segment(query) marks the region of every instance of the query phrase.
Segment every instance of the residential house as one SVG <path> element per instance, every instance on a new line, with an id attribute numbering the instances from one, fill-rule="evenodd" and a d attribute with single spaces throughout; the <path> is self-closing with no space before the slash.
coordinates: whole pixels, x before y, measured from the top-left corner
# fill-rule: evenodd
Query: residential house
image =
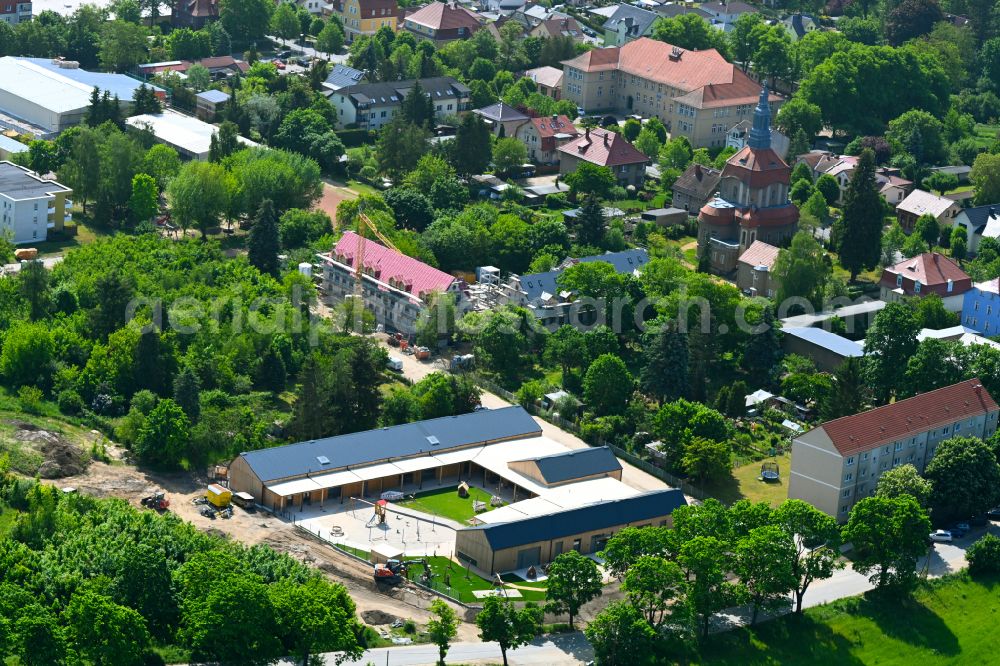
<path id="1" fill-rule="evenodd" d="M 332 6 L 324 0 L 290 0 L 298 7 L 305 9 L 309 13 L 315 16 L 319 16 L 322 15 L 325 9 Z"/>
<path id="2" fill-rule="evenodd" d="M 787 497 L 804 501 L 844 523 L 855 503 L 873 494 L 879 477 L 886 471 L 910 463 L 922 474 L 941 442 L 956 436 L 972 436 L 987 439 L 995 432 L 1000 408 L 978 379 L 971 379 L 858 414 L 829 421 L 794 438 Z"/>
<path id="3" fill-rule="evenodd" d="M 575 18 L 569 17 L 565 18 L 551 18 L 543 21 L 529 31 L 528 36 L 544 39 L 554 37 L 569 37 L 576 41 L 584 41 L 585 35 Z"/>
<path id="4" fill-rule="evenodd" d="M 354 125 L 362 129 L 376 130 L 389 123 L 398 111 L 403 100 L 414 86 L 414 80 L 356 84 L 336 91 L 329 98 L 337 114 L 338 127 Z M 437 77 L 419 80 L 422 91 L 432 99 L 437 117 L 456 115 L 469 110 L 469 88 L 452 77 Z"/>
<path id="5" fill-rule="evenodd" d="M 701 10 L 709 15 L 711 23 L 717 28 L 727 32 L 731 31 L 736 20 L 742 15 L 747 14 L 757 13 L 757 8 L 739 0 L 728 0 L 725 2 L 713 2 L 705 3 L 700 6 Z"/>
<path id="6" fill-rule="evenodd" d="M 884 268 L 879 284 L 881 300 L 888 302 L 900 301 L 905 297 L 924 297 L 930 294 L 936 294 L 942 298 L 946 309 L 953 312 L 962 312 L 964 294 L 972 288 L 971 278 L 950 258 L 936 252 L 929 252 L 905 260 L 893 266 Z"/>
<path id="7" fill-rule="evenodd" d="M 651 34 L 654 25 L 659 16 L 654 12 L 630 5 L 620 4 L 617 9 L 605 22 L 602 27 L 605 33 L 605 43 L 620 46 L 632 41 Z"/>
<path id="8" fill-rule="evenodd" d="M 521 24 L 524 28 L 526 32 L 537 26 L 544 21 L 552 19 L 561 19 L 572 18 L 567 14 L 540 4 L 531 3 L 530 5 L 526 4 L 520 9 L 511 14 L 511 19 Z"/>
<path id="9" fill-rule="evenodd" d="M 490 128 L 492 133 L 499 137 L 515 137 L 518 128 L 529 121 L 529 116 L 502 101 L 483 108 L 474 110 L 473 113 L 481 117 Z"/>
<path id="10" fill-rule="evenodd" d="M 363 260 L 357 261 L 358 235 L 349 230 L 341 238 L 331 252 L 317 255 L 323 270 L 322 292 L 329 303 L 337 303 L 354 293 L 356 267 L 361 264 L 363 276 L 363 298 L 365 305 L 374 315 L 377 323 L 383 325 L 386 330 L 399 331 L 408 335 L 415 333 L 419 318 L 427 308 L 429 299 L 435 292 L 452 294 L 455 298 L 457 308 L 463 308 L 466 302 L 466 286 L 462 280 L 371 240 L 365 240 Z"/>
<path id="11" fill-rule="evenodd" d="M 73 190 L 57 182 L 44 179 L 34 172 L 4 160 L 0 165 L 0 235 L 8 236 L 15 245 L 36 243 L 45 241 L 50 231 L 59 232 L 71 218 L 72 201 L 68 199 Z"/>
<path id="12" fill-rule="evenodd" d="M 558 147 L 579 137 L 579 132 L 570 119 L 564 115 L 555 115 L 531 119 L 519 127 L 515 136 L 526 146 L 529 158 L 532 162 L 540 164 L 555 164 L 559 159 Z"/>
<path id="13" fill-rule="evenodd" d="M 479 17 L 473 12 L 458 4 L 453 0 L 446 2 L 433 2 L 405 16 L 403 23 L 404 29 L 422 39 L 426 39 L 434 42 L 439 46 L 451 41 L 468 38 L 475 32 L 482 27 Z"/>
<path id="14" fill-rule="evenodd" d="M 9 161 L 13 159 L 13 156 L 22 153 L 27 153 L 29 149 L 28 145 L 6 134 L 0 133 L 0 161 Z"/>
<path id="15" fill-rule="evenodd" d="M 374 35 L 381 27 L 388 27 L 396 32 L 399 10 L 397 0 L 332 0 L 332 13 L 339 17 L 344 27 L 345 41 L 350 44 L 359 37 Z"/>
<path id="16" fill-rule="evenodd" d="M 750 296 L 775 297 L 779 287 L 778 281 L 773 274 L 773 268 L 780 252 L 779 248 L 759 240 L 754 242 L 739 256 L 736 277 L 736 284 L 739 289 Z"/>
<path id="17" fill-rule="evenodd" d="M 20 2 L 16 0 L 9 0 L 0 5 L 0 20 L 10 25 L 15 25 L 22 22 L 29 22 L 32 18 L 32 2 Z"/>
<path id="18" fill-rule="evenodd" d="M 751 116 L 759 96 L 759 85 L 715 50 L 690 51 L 659 41 L 643 37 L 619 47 L 595 49 L 564 62 L 563 98 L 574 102 L 587 113 L 610 112 L 660 118 L 673 137 L 685 136 L 694 147 L 725 147 L 730 127 Z M 770 95 L 769 101 L 776 112 L 781 102 L 781 97 Z"/>
<path id="19" fill-rule="evenodd" d="M 175 0 L 172 5 L 171 21 L 173 26 L 180 28 L 186 27 L 197 30 L 219 18 L 219 0 Z"/>
<path id="20" fill-rule="evenodd" d="M 620 185 L 641 188 L 645 177 L 645 167 L 649 160 L 647 156 L 638 150 L 620 134 L 599 128 L 587 128 L 584 135 L 557 147 L 560 163 L 560 174 L 565 175 L 574 172 L 580 163 L 584 161 L 611 169 Z"/>
<path id="21" fill-rule="evenodd" d="M 682 15 L 689 14 L 695 14 L 707 22 L 711 22 L 712 16 L 700 8 L 679 2 L 663 2 L 665 3 L 655 5 L 649 8 L 661 17 L 666 18 L 675 18 Z"/>
<path id="22" fill-rule="evenodd" d="M 219 112 L 230 99 L 230 95 L 219 90 L 206 90 L 195 95 L 196 101 L 196 115 L 203 120 L 211 122 Z"/>
<path id="23" fill-rule="evenodd" d="M 881 169 L 876 175 L 876 180 L 881 183 L 880 194 L 885 201 L 891 206 L 896 207 L 913 191 L 914 183 L 911 181 L 896 175 L 885 174 L 885 182 L 881 182 L 880 178 L 881 174 Z M 844 196 L 842 191 L 841 198 Z"/>
<path id="24" fill-rule="evenodd" d="M 530 79 L 535 82 L 538 92 L 555 100 L 561 99 L 561 94 L 563 79 L 563 70 L 550 66 L 543 66 L 537 68 L 531 69 L 524 72 L 523 76 Z"/>
<path id="25" fill-rule="evenodd" d="M 954 219 L 954 225 L 965 227 L 967 238 L 967 249 L 970 254 L 977 254 L 982 238 L 992 238 L 1000 241 L 1000 201 L 999 203 L 962 209 Z"/>
<path id="26" fill-rule="evenodd" d="M 359 84 L 365 82 L 365 75 L 363 71 L 350 67 L 345 64 L 336 64 L 331 69 L 329 74 L 323 83 L 324 93 L 329 97 L 330 93 L 335 92 L 346 87 Z"/>
<path id="27" fill-rule="evenodd" d="M 478 5 L 481 12 L 499 13 L 506 16 L 513 12 L 518 10 L 525 6 L 527 0 L 479 0 Z"/>
<path id="28" fill-rule="evenodd" d="M 790 16 L 782 20 L 782 24 L 785 28 L 793 42 L 797 42 L 810 32 L 820 29 L 820 24 L 818 19 L 809 15 L 798 13 Z"/>
<path id="29" fill-rule="evenodd" d="M 837 202 L 842 204 L 844 195 L 858 162 L 858 156 L 837 155 L 824 150 L 814 150 L 796 157 L 795 163 L 806 163 L 812 169 L 814 181 L 823 175 L 829 175 L 836 180 L 840 191 Z M 914 189 L 914 183 L 901 177 L 899 169 L 888 167 L 877 167 L 875 174 L 876 182 L 880 188 L 880 194 L 886 202 L 895 207 Z"/>
<path id="30" fill-rule="evenodd" d="M 1000 335 L 1000 279 L 995 278 L 988 281 L 975 283 L 971 289 L 965 294 L 961 316 L 961 322 L 962 326 L 973 330 L 986 336 L 993 336 Z"/>
<path id="31" fill-rule="evenodd" d="M 864 354 L 863 344 L 818 327 L 782 325 L 782 347 L 785 353 L 798 355 L 810 359 L 820 372 L 833 372 L 849 358 L 861 358 Z"/>
<path id="32" fill-rule="evenodd" d="M 707 256 L 710 269 L 718 274 L 728 274 L 737 269 L 738 258 L 757 240 L 762 240 L 770 245 L 779 246 L 792 238 L 798 228 L 799 210 L 788 198 L 791 169 L 771 147 L 769 94 L 766 87 L 761 90 L 747 146 L 729 158 L 722 171 L 718 196 L 699 210 L 698 242 L 699 256 Z"/>
<path id="33" fill-rule="evenodd" d="M 722 171 L 696 163 L 691 163 L 675 182 L 672 188 L 673 196 L 671 205 L 693 213 L 699 210 L 710 201 L 717 190 L 721 177 Z"/>
<path id="34" fill-rule="evenodd" d="M 752 121 L 749 119 L 744 119 L 732 127 L 727 135 L 726 146 L 732 148 L 737 151 L 742 150 L 747 144 L 752 126 Z M 790 139 L 785 135 L 772 127 L 771 133 L 772 147 L 776 153 L 784 159 L 787 155 L 790 144 Z"/>
<path id="35" fill-rule="evenodd" d="M 955 201 L 919 189 L 913 191 L 902 200 L 896 207 L 897 220 L 904 231 L 910 232 L 914 229 L 917 219 L 926 214 L 934 216 L 940 226 L 945 227 L 953 226 L 961 208 Z"/>
<path id="36" fill-rule="evenodd" d="M 138 71 L 141 76 L 148 78 L 166 72 L 186 73 L 194 65 L 200 65 L 206 68 L 213 79 L 224 79 L 237 74 L 246 74 L 250 68 L 249 63 L 236 59 L 228 55 L 223 56 L 215 56 L 193 61 L 182 60 L 178 61 L 168 61 L 142 64 L 138 66 Z"/>

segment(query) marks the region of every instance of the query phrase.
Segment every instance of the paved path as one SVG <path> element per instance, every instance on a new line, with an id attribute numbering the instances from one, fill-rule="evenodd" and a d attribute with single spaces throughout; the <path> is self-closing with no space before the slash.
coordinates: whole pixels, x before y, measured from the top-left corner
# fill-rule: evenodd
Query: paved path
<path id="1" fill-rule="evenodd" d="M 538 639 L 527 646 L 507 652 L 510 666 L 577 666 L 593 659 L 593 652 L 582 633 L 577 632 Z M 366 666 L 370 664 L 377 666 L 431 666 L 437 663 L 438 656 L 437 647 L 433 645 L 420 645 L 407 647 L 385 648 L 366 651 L 360 660 L 343 662 L 343 666 Z M 447 655 L 447 663 L 481 663 L 498 664 L 502 662 L 500 649 L 496 643 L 457 643 L 452 645 Z M 323 663 L 333 666 L 336 662 L 336 654 L 325 654 Z M 291 666 L 292 662 L 281 662 L 283 666 Z"/>

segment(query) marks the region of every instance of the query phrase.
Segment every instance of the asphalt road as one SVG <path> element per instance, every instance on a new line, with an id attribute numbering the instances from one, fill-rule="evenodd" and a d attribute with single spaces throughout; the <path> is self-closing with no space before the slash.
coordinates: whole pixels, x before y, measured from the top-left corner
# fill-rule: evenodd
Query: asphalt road
<path id="1" fill-rule="evenodd" d="M 582 633 L 577 632 L 572 634 L 565 634 L 539 640 L 522 648 L 508 651 L 508 659 L 511 666 L 578 666 L 593 659 L 593 652 Z M 436 645 L 420 645 L 407 647 L 385 648 L 366 651 L 359 660 L 343 662 L 343 666 L 366 666 L 370 664 L 377 666 L 431 666 L 437 663 L 438 654 Z M 448 663 L 501 663 L 501 653 L 497 643 L 456 643 L 448 650 L 447 659 Z M 337 653 L 323 654 L 324 663 L 332 666 L 336 663 Z M 292 666 L 293 662 L 281 662 L 283 666 Z"/>

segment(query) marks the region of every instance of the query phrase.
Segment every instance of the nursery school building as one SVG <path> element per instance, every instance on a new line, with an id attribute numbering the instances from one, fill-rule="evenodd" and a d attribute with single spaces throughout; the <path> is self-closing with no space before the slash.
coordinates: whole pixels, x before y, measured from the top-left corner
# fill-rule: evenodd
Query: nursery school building
<path id="1" fill-rule="evenodd" d="M 326 505 L 329 512 L 355 499 L 378 500 L 387 490 L 409 494 L 440 488 L 456 487 L 463 482 L 484 488 L 503 500 L 503 505 L 478 514 L 463 524 L 456 524 L 454 555 L 488 573 L 547 563 L 562 552 L 574 549 L 585 554 L 598 552 L 613 533 L 625 526 L 669 525 L 672 510 L 686 502 L 681 491 L 668 489 L 643 492 L 622 482 L 622 465 L 607 446 L 572 449 L 543 436 L 538 423 L 520 406 L 511 406 L 316 440 L 239 454 L 230 467 L 230 488 L 252 494 L 258 504 L 276 512 L 301 512 L 305 515 Z"/>

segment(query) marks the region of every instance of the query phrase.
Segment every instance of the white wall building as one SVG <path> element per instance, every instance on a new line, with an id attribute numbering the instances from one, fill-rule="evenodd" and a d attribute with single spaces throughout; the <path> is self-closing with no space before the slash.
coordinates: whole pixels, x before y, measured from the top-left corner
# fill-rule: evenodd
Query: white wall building
<path id="1" fill-rule="evenodd" d="M 193 159 L 204 161 L 208 159 L 212 137 L 219 128 L 196 118 L 185 115 L 170 109 L 165 109 L 161 114 L 144 114 L 127 118 L 126 123 L 132 127 L 149 129 L 158 142 L 171 146 L 183 156 Z M 247 147 L 255 147 L 260 145 L 243 137 L 238 137 L 238 142 Z"/>
<path id="2" fill-rule="evenodd" d="M 45 240 L 49 230 L 61 230 L 65 222 L 69 220 L 68 208 L 73 204 L 66 198 L 73 190 L 54 181 L 44 180 L 29 170 L 9 162 L 0 162 L 0 234 L 8 235 L 14 244 L 28 244 Z"/>

